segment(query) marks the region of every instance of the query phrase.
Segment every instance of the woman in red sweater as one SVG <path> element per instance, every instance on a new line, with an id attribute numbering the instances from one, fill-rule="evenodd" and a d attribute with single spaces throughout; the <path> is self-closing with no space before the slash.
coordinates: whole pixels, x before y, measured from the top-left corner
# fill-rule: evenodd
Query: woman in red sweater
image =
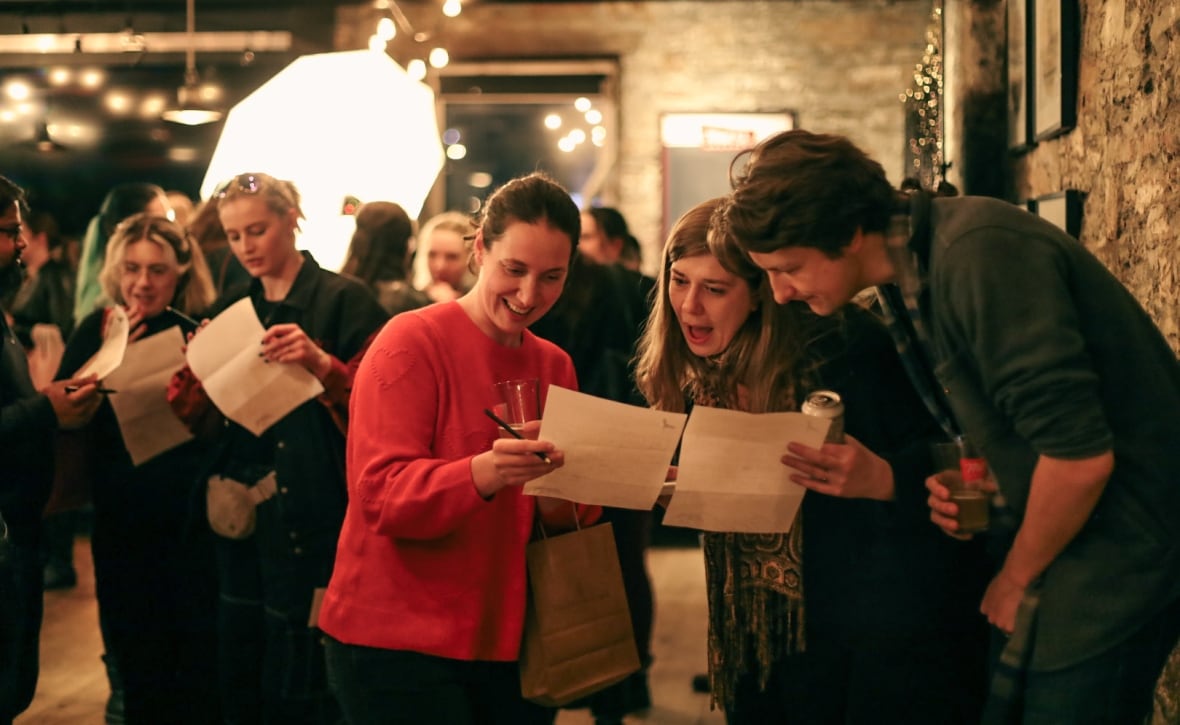
<path id="1" fill-rule="evenodd" d="M 545 392 L 550 384 L 577 386 L 571 359 L 557 347 L 527 330 L 560 296 L 579 235 L 579 211 L 562 187 L 543 175 L 534 174 L 509 182 L 489 198 L 471 250 L 479 281 L 462 299 L 400 314 L 384 327 L 359 365 L 351 401 L 347 459 L 349 502 L 333 572 L 318 623 L 327 636 L 328 676 L 349 723 L 547 723 L 554 712 L 521 699 L 517 663 L 526 599 L 525 547 L 539 518 L 550 531 L 573 527 L 575 513 L 584 524 L 598 517 L 598 508 L 523 495 L 519 486 L 563 464 L 563 454 L 545 441 L 503 438 L 482 411 L 497 404 L 496 381 L 538 377 Z M 535 453 L 546 452 L 551 463 L 544 463 Z"/>

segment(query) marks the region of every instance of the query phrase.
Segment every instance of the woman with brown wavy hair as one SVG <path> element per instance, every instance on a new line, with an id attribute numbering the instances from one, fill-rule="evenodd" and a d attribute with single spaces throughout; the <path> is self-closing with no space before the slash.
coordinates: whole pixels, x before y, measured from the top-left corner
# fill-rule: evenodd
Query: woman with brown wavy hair
<path id="1" fill-rule="evenodd" d="M 680 412 L 696 404 L 758 413 L 797 410 L 808 392 L 821 387 L 837 391 L 845 401 L 845 442 L 816 449 L 785 441 L 791 481 L 810 490 L 790 531 L 704 534 L 709 620 L 709 676 L 714 700 L 725 708 L 730 725 L 794 722 L 970 722 L 977 719 L 983 681 L 983 623 L 972 605 L 982 580 L 969 548 L 943 537 L 927 518 L 923 482 L 930 466 L 927 443 L 939 430 L 911 389 L 887 333 L 869 312 L 855 308 L 839 318 L 818 318 L 801 306 L 776 306 L 763 273 L 739 252 L 719 220 L 726 199 L 712 199 L 691 209 L 673 227 L 664 249 L 653 312 L 640 347 L 636 376 L 641 391 L 653 407 Z"/>

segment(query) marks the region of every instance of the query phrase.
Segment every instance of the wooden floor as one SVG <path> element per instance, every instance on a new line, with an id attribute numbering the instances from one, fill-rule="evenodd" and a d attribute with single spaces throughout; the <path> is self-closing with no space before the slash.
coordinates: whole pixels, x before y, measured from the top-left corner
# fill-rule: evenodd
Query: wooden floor
<path id="1" fill-rule="evenodd" d="M 659 725 L 724 725 L 724 717 L 719 711 L 710 711 L 707 696 L 691 692 L 691 676 L 704 670 L 706 622 L 702 556 L 700 548 L 656 548 L 650 549 L 649 560 L 657 602 L 653 646 L 654 661 L 650 673 L 653 706 L 642 714 L 627 716 L 625 723 Z M 18 725 L 101 725 L 108 688 L 100 658 L 102 647 L 98 630 L 92 568 L 88 541 L 80 537 L 75 548 L 79 582 L 74 589 L 46 593 L 41 645 L 41 674 L 36 695 L 30 708 L 14 722 Z M 594 721 L 587 710 L 562 710 L 556 725 L 589 725 Z"/>

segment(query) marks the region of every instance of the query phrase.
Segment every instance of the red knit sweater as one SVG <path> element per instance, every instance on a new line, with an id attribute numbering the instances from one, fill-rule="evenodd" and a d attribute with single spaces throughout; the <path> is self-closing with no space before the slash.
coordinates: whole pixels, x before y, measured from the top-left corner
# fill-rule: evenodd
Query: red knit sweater
<path id="1" fill-rule="evenodd" d="M 349 504 L 339 543 L 335 567 L 318 622 L 323 631 L 345 643 L 381 648 L 407 650 L 461 660 L 517 660 L 526 600 L 525 546 L 531 537 L 536 500 L 509 486 L 485 501 L 474 487 L 470 465 L 472 456 L 490 449 L 499 429 L 482 412 L 498 403 L 495 381 L 537 377 L 546 392 L 549 383 L 575 388 L 576 381 L 571 359 L 557 347 L 527 332 L 519 349 L 500 346 L 479 330 L 457 303 L 445 303 L 397 315 L 382 330 L 359 365 L 351 400 L 347 458 Z M 599 515 L 598 507 L 579 507 L 580 517 L 588 524 Z"/>

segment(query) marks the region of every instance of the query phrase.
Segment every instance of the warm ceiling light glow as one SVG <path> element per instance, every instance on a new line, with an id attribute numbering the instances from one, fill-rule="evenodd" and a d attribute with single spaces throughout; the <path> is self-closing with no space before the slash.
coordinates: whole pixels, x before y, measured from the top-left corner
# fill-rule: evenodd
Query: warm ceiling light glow
<path id="1" fill-rule="evenodd" d="M 601 111 L 595 109 L 591 109 L 586 111 L 584 116 L 587 123 L 593 126 L 602 122 L 603 117 Z"/>
<path id="2" fill-rule="evenodd" d="M 104 103 L 108 110 L 116 114 L 126 114 L 129 110 L 131 106 L 131 98 L 126 92 L 112 90 L 107 93 L 104 98 Z"/>
<path id="3" fill-rule="evenodd" d="M 493 177 L 490 173 L 481 171 L 479 172 L 472 172 L 468 177 L 468 184 L 474 188 L 485 188 L 490 187 L 493 181 Z"/>
<path id="4" fill-rule="evenodd" d="M 462 4 L 460 0 L 446 0 L 442 7 L 443 14 L 447 17 L 456 17 L 462 12 Z"/>
<path id="5" fill-rule="evenodd" d="M 607 134 L 605 127 L 601 126 L 595 126 L 591 131 L 591 139 L 593 144 L 600 147 L 604 145 Z"/>
<path id="6" fill-rule="evenodd" d="M 555 130 L 561 127 L 563 121 L 560 115 L 555 113 L 545 115 L 544 122 L 545 127 L 551 130 Z"/>
<path id="7" fill-rule="evenodd" d="M 575 108 L 580 112 L 585 112 L 589 110 L 592 105 L 590 100 L 585 97 L 578 97 L 574 102 Z"/>
<path id="8" fill-rule="evenodd" d="M 48 74 L 49 83 L 54 86 L 63 86 L 68 84 L 72 78 L 72 73 L 70 69 L 62 67 L 57 67 L 50 70 Z"/>
<path id="9" fill-rule="evenodd" d="M 467 154 L 467 149 L 465 145 L 461 144 L 452 144 L 446 148 L 446 156 L 453 160 L 462 160 Z"/>
<path id="10" fill-rule="evenodd" d="M 104 76 L 103 72 L 97 69 L 87 69 L 81 72 L 79 80 L 81 85 L 89 89 L 95 89 L 102 85 L 104 81 Z"/>
<path id="11" fill-rule="evenodd" d="M 397 29 L 393 19 L 388 17 L 383 17 L 377 22 L 376 32 L 376 36 L 385 41 L 393 40 L 396 37 Z"/>
<path id="12" fill-rule="evenodd" d="M 568 153 L 573 151 L 576 145 L 569 136 L 567 136 L 560 139 L 557 144 L 559 150 Z"/>
<path id="13" fill-rule="evenodd" d="M 54 36 L 50 34 L 43 34 L 37 41 L 37 48 L 40 53 L 48 53 L 54 47 Z"/>
<path id="14" fill-rule="evenodd" d="M 10 109 L 4 109 L 0 111 L 0 123 L 10 123 L 15 121 L 17 117 L 16 113 Z"/>
<path id="15" fill-rule="evenodd" d="M 21 80 L 13 80 L 4 85 L 4 90 L 6 95 L 11 99 L 15 101 L 27 101 L 32 95 L 32 87 L 27 81 Z"/>
<path id="16" fill-rule="evenodd" d="M 369 50 L 376 52 L 384 52 L 386 49 L 386 41 L 381 38 L 376 34 L 370 36 L 368 43 Z"/>
<path id="17" fill-rule="evenodd" d="M 190 147 L 170 147 L 167 152 L 167 156 L 170 161 L 184 163 L 196 161 L 198 157 L 198 153 L 197 149 Z"/>
<path id="18" fill-rule="evenodd" d="M 572 129 L 569 135 L 570 139 L 576 144 L 580 144 L 586 141 L 586 133 L 582 128 Z"/>
<path id="19" fill-rule="evenodd" d="M 449 54 L 445 48 L 437 47 L 431 50 L 429 54 L 429 62 L 432 67 L 437 68 L 443 68 L 447 66 L 449 62 Z"/>
<path id="20" fill-rule="evenodd" d="M 422 60 L 416 58 L 409 61 L 406 66 L 406 71 L 408 76 L 417 81 L 421 81 L 426 77 L 427 69 L 426 63 Z"/>
<path id="21" fill-rule="evenodd" d="M 208 102 L 216 102 L 221 100 L 223 93 L 223 89 L 219 84 L 211 83 L 204 83 L 199 88 L 199 97 L 201 101 Z"/>
<path id="22" fill-rule="evenodd" d="M 154 94 L 146 97 L 142 100 L 139 110 L 139 115 L 144 118 L 151 118 L 158 117 L 165 109 L 167 105 L 167 101 L 166 97 L 160 94 Z"/>

